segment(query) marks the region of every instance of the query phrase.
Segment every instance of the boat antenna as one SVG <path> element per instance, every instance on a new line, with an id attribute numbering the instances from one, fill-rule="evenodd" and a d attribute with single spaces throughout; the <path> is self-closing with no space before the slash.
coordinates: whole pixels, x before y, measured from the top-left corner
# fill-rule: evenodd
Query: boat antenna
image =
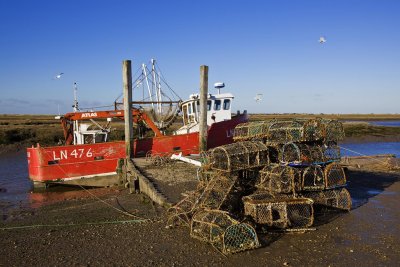
<path id="1" fill-rule="evenodd" d="M 77 96 L 77 84 L 78 83 L 74 82 L 74 105 L 71 107 L 73 107 L 73 111 L 76 112 L 79 110 Z"/>

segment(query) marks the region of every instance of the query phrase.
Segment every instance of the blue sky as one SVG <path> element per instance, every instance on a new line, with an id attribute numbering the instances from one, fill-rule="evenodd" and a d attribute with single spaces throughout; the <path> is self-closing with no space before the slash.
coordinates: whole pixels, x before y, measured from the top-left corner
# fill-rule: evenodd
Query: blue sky
<path id="1" fill-rule="evenodd" d="M 70 111 L 73 99 L 73 82 L 77 81 L 79 88 L 78 95 L 81 106 L 110 105 L 122 91 L 121 60 L 132 59 L 134 71 L 143 63 L 156 58 L 168 82 L 183 99 L 199 89 L 199 65 L 209 65 L 209 90 L 213 91 L 212 84 L 218 81 L 225 81 L 226 89 L 236 96 L 234 109 L 246 109 L 252 113 L 400 113 L 400 1 L 381 0 L 291 1 L 218 0 L 186 1 L 180 0 L 156 1 L 88 0 L 44 1 L 0 0 L 0 114 L 9 113 L 56 114 L 59 106 L 61 113 Z M 263 93 L 263 100 L 257 104 L 254 99 L 257 93 Z M 328 41 L 322 45 L 318 43 L 319 36 L 325 36 Z M 65 73 L 59 81 L 51 79 L 59 72 Z"/>

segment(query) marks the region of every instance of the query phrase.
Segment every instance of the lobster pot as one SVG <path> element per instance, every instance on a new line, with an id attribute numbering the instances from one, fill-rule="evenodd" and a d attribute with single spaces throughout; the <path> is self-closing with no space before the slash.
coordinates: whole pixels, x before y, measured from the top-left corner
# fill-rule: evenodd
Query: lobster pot
<path id="1" fill-rule="evenodd" d="M 225 254 L 234 253 L 255 248 L 259 246 L 259 243 L 257 235 L 254 229 L 249 225 L 244 223 L 240 223 L 232 218 L 225 212 L 217 210 L 202 210 L 194 214 L 191 225 L 191 236 L 202 241 L 211 243 L 213 245 Z"/>
<path id="2" fill-rule="evenodd" d="M 268 145 L 268 150 L 269 162 L 272 163 L 279 163 L 280 161 L 281 150 L 281 146 L 279 145 Z"/>
<path id="3" fill-rule="evenodd" d="M 335 208 L 348 211 L 351 209 L 352 203 L 351 197 L 350 194 L 346 188 L 339 188 L 341 189 L 336 189 L 314 192 L 304 192 L 301 196 L 313 199 L 315 204 L 317 204 Z"/>
<path id="4" fill-rule="evenodd" d="M 260 171 L 260 174 L 255 186 L 259 189 L 273 195 L 281 193 L 295 193 L 297 187 L 298 191 L 301 178 L 301 174 L 299 170 L 295 168 L 288 166 L 283 166 L 276 164 L 271 164 L 271 165 L 264 167 L 264 169 Z"/>
<path id="5" fill-rule="evenodd" d="M 311 119 L 306 121 L 305 121 L 303 125 L 303 134 L 302 141 L 315 141 L 322 140 L 324 137 L 324 125 L 322 124 L 320 119 Z"/>
<path id="6" fill-rule="evenodd" d="M 323 123 L 325 127 L 325 141 L 335 141 L 335 142 L 343 140 L 345 136 L 343 125 L 342 123 L 337 120 L 323 120 Z"/>
<path id="7" fill-rule="evenodd" d="M 198 190 L 190 192 L 189 194 L 176 204 L 168 209 L 167 214 L 168 212 L 168 225 L 174 226 L 181 225 L 185 225 L 189 226 L 190 225 L 190 221 L 191 219 L 196 206 L 197 201 L 200 196 L 202 189 L 198 189 Z"/>
<path id="8" fill-rule="evenodd" d="M 340 148 L 335 142 L 329 142 L 323 146 L 324 161 L 326 162 L 333 161 L 340 161 L 341 157 Z"/>
<path id="9" fill-rule="evenodd" d="M 269 122 L 267 121 L 254 121 L 256 122 L 252 122 L 242 123 L 237 125 L 234 130 L 234 135 L 233 137 L 234 141 L 238 141 L 253 140 L 261 139 L 267 137 L 268 132 Z"/>
<path id="10" fill-rule="evenodd" d="M 233 187 L 237 179 L 237 175 L 230 175 L 220 176 L 216 173 L 210 181 L 209 181 L 202 194 L 198 201 L 200 206 L 204 208 L 213 209 L 218 209 L 224 204 L 228 205 L 235 199 L 230 194 Z"/>
<path id="11" fill-rule="evenodd" d="M 324 157 L 321 146 L 315 145 L 313 146 L 299 143 L 287 143 L 282 146 L 281 158 L 280 160 L 282 163 L 303 164 L 319 163 L 324 161 Z"/>
<path id="12" fill-rule="evenodd" d="M 241 123 L 236 126 L 234 130 L 234 134 L 233 139 L 235 141 L 239 141 L 248 140 L 249 138 L 249 125 L 250 123 L 246 122 L 248 123 Z"/>
<path id="13" fill-rule="evenodd" d="M 244 197 L 243 196 L 244 210 L 245 215 L 249 216 L 258 224 L 260 224 L 283 229 L 288 228 L 299 228 L 310 227 L 313 223 L 314 219 L 313 200 L 306 198 L 291 198 L 287 196 L 282 196 L 274 197 L 269 194 L 263 193 L 259 193 Z"/>
<path id="14" fill-rule="evenodd" d="M 325 188 L 327 189 L 331 189 L 344 186 L 346 185 L 346 176 L 343 167 L 339 164 L 335 162 L 330 164 L 329 164 L 325 167 L 324 171 L 325 181 Z"/>
<path id="15" fill-rule="evenodd" d="M 302 177 L 302 183 L 301 190 L 312 190 L 310 191 L 317 190 L 321 190 L 325 189 L 325 180 L 324 173 L 321 167 L 317 165 L 312 165 L 304 169 Z"/>
<path id="16" fill-rule="evenodd" d="M 211 166 L 214 170 L 218 170 L 226 172 L 229 172 L 241 170 L 258 167 L 262 167 L 269 164 L 268 151 L 268 147 L 261 142 L 245 141 L 243 142 L 239 142 L 217 147 L 212 150 L 210 154 L 210 160 Z"/>
<path id="17" fill-rule="evenodd" d="M 274 120 L 276 121 L 271 121 L 268 130 L 267 143 L 274 143 L 283 144 L 289 142 L 298 142 L 302 140 L 303 132 L 303 126 L 301 122 L 293 120 L 285 121 L 278 121 Z"/>

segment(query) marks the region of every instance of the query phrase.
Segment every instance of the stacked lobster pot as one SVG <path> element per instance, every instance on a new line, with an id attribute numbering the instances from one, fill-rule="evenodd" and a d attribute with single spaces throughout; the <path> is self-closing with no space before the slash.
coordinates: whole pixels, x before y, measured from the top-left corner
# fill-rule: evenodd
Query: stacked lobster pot
<path id="1" fill-rule="evenodd" d="M 201 180 L 198 186 L 197 190 L 189 193 L 185 198 L 169 209 L 169 225 L 177 225 L 181 224 L 189 226 L 191 230 L 191 237 L 208 242 L 225 254 L 233 253 L 258 247 L 259 243 L 256 232 L 252 225 L 245 223 L 240 223 L 239 220 L 243 218 L 241 204 L 241 199 L 250 191 L 254 191 L 254 185 L 258 174 L 264 167 L 269 165 L 269 151 L 267 146 L 263 142 L 255 141 L 245 141 L 217 147 L 205 154 L 203 159 L 205 163 L 201 170 Z"/>
<path id="2" fill-rule="evenodd" d="M 203 162 L 200 172 L 200 181 L 197 189 L 187 194 L 182 200 L 169 209 L 169 225 L 187 225 L 193 238 L 208 242 L 225 254 L 256 248 L 259 244 L 256 229 L 305 229 L 314 223 L 314 203 L 346 210 L 351 208 L 350 195 L 344 187 L 346 183 L 346 177 L 342 167 L 337 163 L 340 159 L 340 151 L 336 142 L 344 137 L 342 124 L 337 121 L 316 120 L 294 120 L 259 122 L 240 124 L 235 128 L 234 143 L 214 148 L 203 155 Z"/>
<path id="3" fill-rule="evenodd" d="M 308 119 L 253 122 L 238 125 L 235 130 L 234 141 L 258 140 L 266 144 L 270 152 L 270 164 L 260 171 L 256 184 L 258 191 L 254 194 L 243 199 L 245 210 L 245 214 L 249 216 L 257 223 L 280 228 L 299 228 L 312 226 L 313 220 L 313 203 L 349 211 L 351 207 L 351 200 L 349 192 L 344 188 L 346 184 L 346 176 L 344 170 L 340 164 L 340 150 L 337 142 L 343 139 L 344 133 L 342 124 L 336 120 Z"/>

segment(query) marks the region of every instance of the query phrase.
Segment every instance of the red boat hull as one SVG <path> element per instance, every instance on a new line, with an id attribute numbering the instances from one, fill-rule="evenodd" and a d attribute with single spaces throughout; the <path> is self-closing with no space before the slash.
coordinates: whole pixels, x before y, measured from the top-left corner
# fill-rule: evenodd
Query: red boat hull
<path id="1" fill-rule="evenodd" d="M 119 158 L 125 158 L 125 141 L 79 145 L 48 147 L 38 147 L 27 148 L 29 177 L 32 181 L 48 183 L 53 182 L 60 182 L 85 178 L 112 175 L 116 174 L 117 163 Z M 191 133 L 189 134 L 166 136 L 134 140 L 133 149 L 134 157 L 142 157 L 149 153 L 154 154 L 165 155 L 182 152 L 183 155 L 194 154 L 199 153 L 199 133 Z M 237 124 L 245 122 L 248 120 L 247 114 L 242 114 L 228 121 L 215 123 L 208 129 L 208 149 L 233 142 L 233 131 Z"/>

